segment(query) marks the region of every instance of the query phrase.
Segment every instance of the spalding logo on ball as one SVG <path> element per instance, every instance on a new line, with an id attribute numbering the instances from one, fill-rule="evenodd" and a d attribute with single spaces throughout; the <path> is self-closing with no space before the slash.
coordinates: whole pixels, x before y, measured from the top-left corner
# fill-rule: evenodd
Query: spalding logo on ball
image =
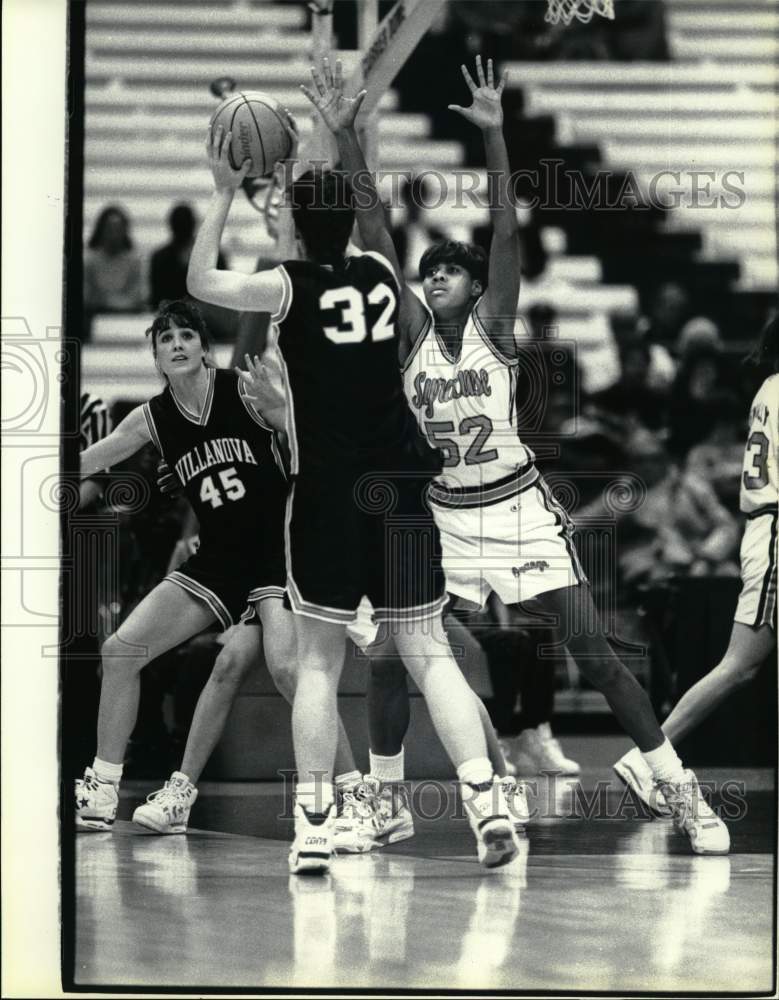
<path id="1" fill-rule="evenodd" d="M 263 92 L 231 92 L 214 112 L 209 125 L 212 130 L 221 125 L 225 132 L 232 132 L 229 159 L 232 167 L 238 169 L 247 158 L 251 159 L 252 165 L 247 175 L 251 178 L 265 177 L 271 175 L 277 162 L 288 157 L 291 151 L 291 140 L 285 128 L 288 118 L 286 111 L 276 100 Z"/>

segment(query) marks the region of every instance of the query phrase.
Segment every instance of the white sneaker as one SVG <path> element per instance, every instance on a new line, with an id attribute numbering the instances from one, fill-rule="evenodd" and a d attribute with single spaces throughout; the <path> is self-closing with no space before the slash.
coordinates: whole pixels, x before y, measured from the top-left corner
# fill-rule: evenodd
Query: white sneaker
<path id="1" fill-rule="evenodd" d="M 412 812 L 409 806 L 405 788 L 401 785 L 385 785 L 382 789 L 380 781 L 372 776 L 366 776 L 365 781 L 373 786 L 377 804 L 377 831 L 375 837 L 376 846 L 384 846 L 402 841 L 413 837 L 415 832 Z"/>
<path id="2" fill-rule="evenodd" d="M 579 763 L 565 756 L 559 741 L 554 737 L 549 723 L 541 723 L 536 730 L 539 736 L 541 757 L 541 771 L 554 771 L 567 776 L 574 776 L 579 774 L 581 770 Z"/>
<path id="3" fill-rule="evenodd" d="M 119 798 L 117 785 L 99 780 L 95 772 L 91 767 L 86 767 L 83 778 L 75 780 L 75 798 L 76 802 L 75 821 L 77 830 L 96 830 L 100 831 L 111 830 L 115 821 Z"/>
<path id="4" fill-rule="evenodd" d="M 502 787 L 499 782 L 492 782 L 481 790 L 477 786 L 461 783 L 464 804 L 468 819 L 477 841 L 477 850 L 479 862 L 488 869 L 500 867 L 509 863 L 518 855 L 520 848 Z"/>
<path id="5" fill-rule="evenodd" d="M 530 822 L 530 816 L 525 783 L 509 775 L 502 778 L 495 777 L 494 781 L 501 786 L 508 808 L 510 817 L 516 830 L 522 830 Z"/>
<path id="6" fill-rule="evenodd" d="M 163 788 L 150 794 L 147 798 L 146 803 L 136 808 L 132 818 L 133 822 L 162 834 L 181 834 L 186 832 L 190 811 L 198 795 L 198 791 L 185 775 L 180 772 L 174 772 Z"/>
<path id="7" fill-rule="evenodd" d="M 294 808 L 295 824 L 295 836 L 291 846 L 288 859 L 289 869 L 292 874 L 310 874 L 329 875 L 334 848 L 335 804 L 331 805 L 325 814 L 308 813 L 305 808 L 296 803 Z"/>
<path id="8" fill-rule="evenodd" d="M 694 773 L 689 769 L 684 771 L 684 781 L 676 783 L 668 782 L 658 782 L 677 827 L 689 837 L 693 851 L 697 854 L 728 854 L 730 847 L 730 836 L 726 826 L 713 811 L 703 797 Z"/>
<path id="9" fill-rule="evenodd" d="M 334 846 L 336 853 L 366 853 L 374 847 L 378 826 L 377 812 L 378 804 L 372 787 L 361 782 L 352 788 L 343 792 L 337 809 L 334 831 Z"/>
<path id="10" fill-rule="evenodd" d="M 672 815 L 659 786 L 655 784 L 653 773 L 639 749 L 635 747 L 613 764 L 613 769 L 621 781 L 635 793 L 640 800 L 655 817 L 667 817 Z"/>
<path id="11" fill-rule="evenodd" d="M 513 756 L 515 751 L 511 742 L 505 738 L 499 738 L 498 741 L 500 748 L 505 760 L 506 770 L 508 776 L 516 776 L 517 769 L 513 760 Z"/>

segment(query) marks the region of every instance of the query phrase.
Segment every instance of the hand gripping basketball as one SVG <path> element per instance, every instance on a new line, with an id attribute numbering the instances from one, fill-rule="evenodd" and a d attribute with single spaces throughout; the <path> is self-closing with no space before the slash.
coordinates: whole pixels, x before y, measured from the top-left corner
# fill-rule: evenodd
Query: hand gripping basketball
<path id="1" fill-rule="evenodd" d="M 214 129 L 209 128 L 206 140 L 206 152 L 214 180 L 216 191 L 234 190 L 240 187 L 252 165 L 251 159 L 246 159 L 237 170 L 231 166 L 229 157 L 232 135 L 231 131 L 226 132 L 220 124 Z"/>

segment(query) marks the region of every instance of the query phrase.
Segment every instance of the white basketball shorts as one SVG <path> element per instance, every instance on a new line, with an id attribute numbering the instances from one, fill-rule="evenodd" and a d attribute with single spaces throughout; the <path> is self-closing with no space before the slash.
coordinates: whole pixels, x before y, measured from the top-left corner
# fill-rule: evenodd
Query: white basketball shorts
<path id="1" fill-rule="evenodd" d="M 539 475 L 532 484 L 514 495 L 492 503 L 470 506 L 441 505 L 432 495 L 430 505 L 440 532 L 447 592 L 480 606 L 484 605 L 491 591 L 495 592 L 502 602 L 509 605 L 526 601 L 546 592 L 587 582 L 572 540 L 573 525 L 565 510 L 555 501 L 547 484 Z"/>
<path id="2" fill-rule="evenodd" d="M 742 586 L 734 621 L 752 627 L 758 627 L 766 624 L 776 628 L 777 570 L 777 511 L 770 509 L 748 518 L 740 549 Z"/>

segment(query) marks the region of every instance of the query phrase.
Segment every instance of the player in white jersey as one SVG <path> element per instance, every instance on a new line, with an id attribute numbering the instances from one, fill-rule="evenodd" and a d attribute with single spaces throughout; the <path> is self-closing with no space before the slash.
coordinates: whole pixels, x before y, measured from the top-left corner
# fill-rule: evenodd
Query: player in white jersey
<path id="1" fill-rule="evenodd" d="M 776 647 L 777 563 L 777 507 L 779 500 L 779 374 L 775 373 L 765 379 L 751 406 L 749 432 L 744 456 L 740 493 L 740 507 L 747 519 L 741 546 L 741 569 L 742 585 L 728 647 L 721 661 L 684 694 L 662 726 L 664 732 L 674 743 L 684 738 L 735 690 L 751 681 Z M 634 751 L 630 751 L 615 764 L 616 773 L 646 801 L 652 778 Z M 752 359 L 772 366 L 775 372 L 779 369 L 779 316 L 774 316 L 767 325 Z M 664 814 L 664 802 L 654 800 L 655 811 Z"/>
<path id="2" fill-rule="evenodd" d="M 590 683 L 603 693 L 620 722 L 637 744 L 697 853 L 719 853 L 727 848 L 727 830 L 702 799 L 694 774 L 684 770 L 675 750 L 662 733 L 646 692 L 613 652 L 600 626 L 592 628 L 598 617 L 571 541 L 572 525 L 535 468 L 532 453 L 520 443 L 514 421 L 513 388 L 518 355 L 514 332 L 519 289 L 520 251 L 515 207 L 509 189 L 510 168 L 503 132 L 502 94 L 506 76 L 495 86 L 491 59 L 485 69 L 477 56 L 475 82 L 464 65 L 461 70 L 473 98 L 470 107 L 448 106 L 481 129 L 485 148 L 493 234 L 488 262 L 478 247 L 450 242 L 431 247 L 423 256 L 420 268 L 426 305 L 402 282 L 400 309 L 401 357 L 410 402 L 429 441 L 443 451 L 445 468 L 430 491 L 431 507 L 441 534 L 447 589 L 456 596 L 482 604 L 492 588 L 508 604 L 520 603 L 531 612 L 556 620 L 560 635 Z M 365 248 L 381 252 L 401 274 L 383 209 L 352 126 L 332 127 L 342 164 L 360 197 L 353 202 Z M 319 108 L 336 108 L 345 100 L 338 79 L 320 91 Z"/>

